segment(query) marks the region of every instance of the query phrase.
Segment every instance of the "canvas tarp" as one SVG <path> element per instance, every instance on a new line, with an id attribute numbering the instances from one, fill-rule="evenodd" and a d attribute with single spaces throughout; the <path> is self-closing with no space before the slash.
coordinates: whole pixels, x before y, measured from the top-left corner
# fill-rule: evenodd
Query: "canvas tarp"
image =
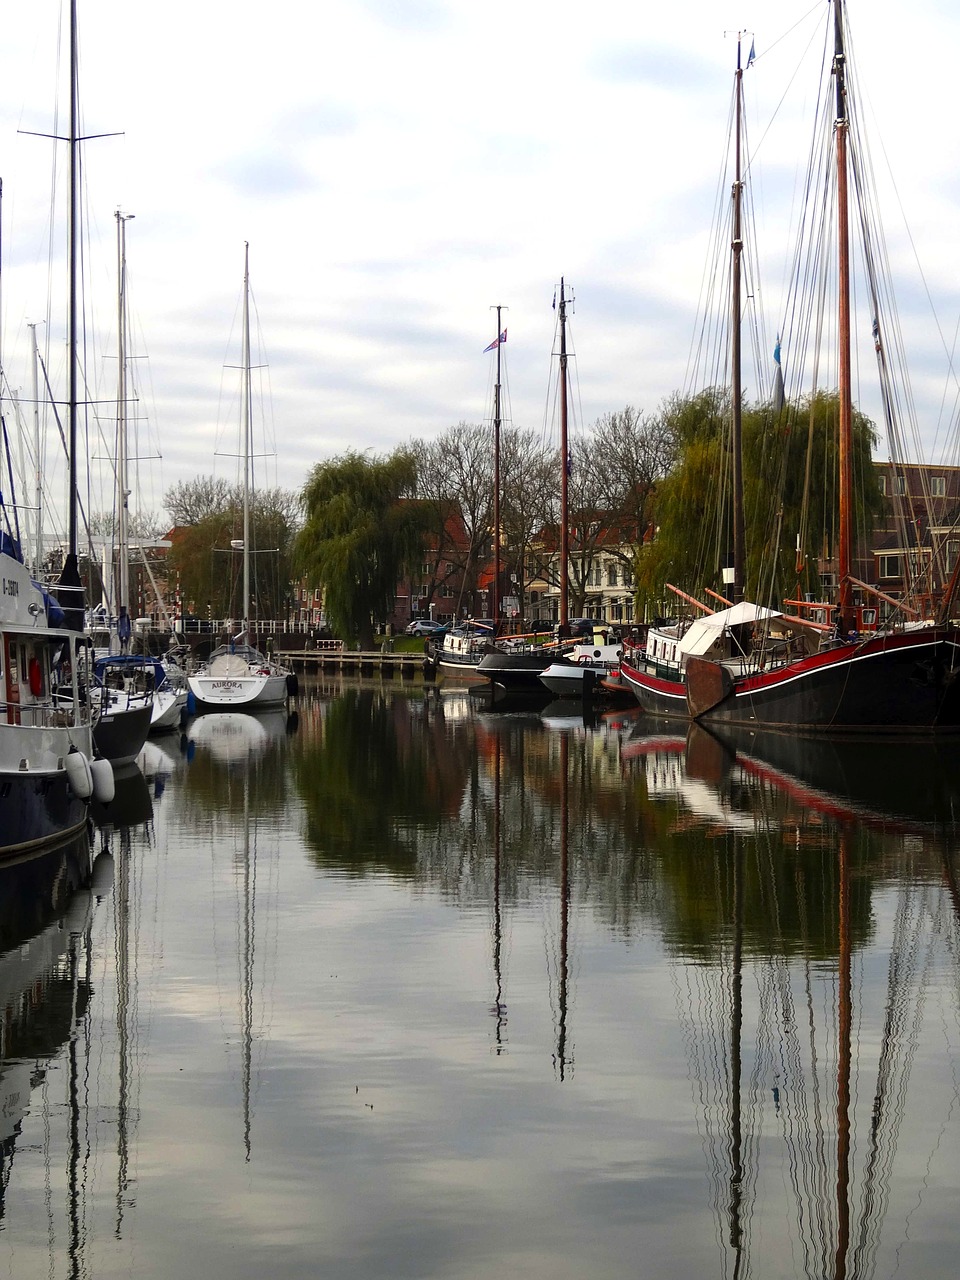
<path id="1" fill-rule="evenodd" d="M 734 606 L 700 618 L 694 621 L 677 644 L 678 653 L 688 656 L 705 654 L 724 632 L 730 628 L 763 620 L 782 617 L 781 613 L 747 602 L 740 602 Z"/>

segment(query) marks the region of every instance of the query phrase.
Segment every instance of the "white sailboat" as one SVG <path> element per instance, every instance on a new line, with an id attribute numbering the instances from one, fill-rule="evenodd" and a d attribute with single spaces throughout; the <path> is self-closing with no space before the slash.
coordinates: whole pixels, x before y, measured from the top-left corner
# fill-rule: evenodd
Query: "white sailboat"
<path id="1" fill-rule="evenodd" d="M 241 412 L 242 452 L 244 463 L 243 504 L 243 573 L 242 630 L 231 642 L 214 650 L 206 664 L 188 678 L 189 687 L 200 708 L 256 708 L 282 705 L 295 687 L 295 676 L 250 644 L 251 564 L 252 423 L 249 295 L 249 245 L 245 244 L 244 266 L 242 360 L 242 407 Z"/>

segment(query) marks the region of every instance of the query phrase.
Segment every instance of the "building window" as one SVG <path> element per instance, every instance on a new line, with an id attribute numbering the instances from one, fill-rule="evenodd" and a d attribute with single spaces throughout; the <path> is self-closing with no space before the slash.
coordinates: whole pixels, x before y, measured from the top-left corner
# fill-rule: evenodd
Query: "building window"
<path id="1" fill-rule="evenodd" d="M 931 497 L 946 497 L 946 480 L 945 476 L 931 476 Z"/>
<path id="2" fill-rule="evenodd" d="M 885 474 L 881 474 L 878 481 L 880 493 L 885 496 L 887 495 L 887 477 Z"/>
<path id="3" fill-rule="evenodd" d="M 906 480 L 904 476 L 896 476 L 896 493 L 902 496 L 906 494 Z"/>
<path id="4" fill-rule="evenodd" d="M 879 575 L 880 579 L 896 579 L 901 577 L 901 557 L 898 555 L 881 555 L 879 558 Z"/>
<path id="5" fill-rule="evenodd" d="M 607 568 L 607 585 L 610 587 L 616 587 L 618 584 L 618 565 L 614 562 L 609 562 Z"/>

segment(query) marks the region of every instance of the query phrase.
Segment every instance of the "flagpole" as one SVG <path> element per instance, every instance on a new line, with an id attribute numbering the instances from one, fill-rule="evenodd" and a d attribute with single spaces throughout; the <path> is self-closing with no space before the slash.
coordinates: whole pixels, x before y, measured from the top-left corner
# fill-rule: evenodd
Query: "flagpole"
<path id="1" fill-rule="evenodd" d="M 496 304 L 497 322 L 496 337 L 485 349 L 486 353 L 496 348 L 496 379 L 494 391 L 493 492 L 493 584 L 492 599 L 493 633 L 495 639 L 500 628 L 501 594 L 501 565 L 500 548 L 501 544 L 500 477 L 501 397 L 501 348 L 506 339 L 506 331 L 501 328 L 501 314 L 505 307 Z"/>

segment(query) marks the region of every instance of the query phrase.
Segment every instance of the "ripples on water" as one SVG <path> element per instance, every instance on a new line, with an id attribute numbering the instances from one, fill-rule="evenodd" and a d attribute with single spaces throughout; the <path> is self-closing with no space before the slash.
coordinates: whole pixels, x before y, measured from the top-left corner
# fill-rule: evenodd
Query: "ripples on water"
<path id="1" fill-rule="evenodd" d="M 621 712 L 590 718 L 559 704 L 529 715 L 486 713 L 457 688 L 308 686 L 294 716 L 207 715 L 180 738 L 153 740 L 85 841 L 1 869 L 0 982 L 6 1007 L 0 1079 L 0 1258 L 9 1276 L 360 1278 L 534 1276 L 580 1278 L 954 1276 L 957 1245 L 960 894 L 956 875 L 960 750 L 927 745 L 813 744 L 771 736 L 726 742 Z"/>

